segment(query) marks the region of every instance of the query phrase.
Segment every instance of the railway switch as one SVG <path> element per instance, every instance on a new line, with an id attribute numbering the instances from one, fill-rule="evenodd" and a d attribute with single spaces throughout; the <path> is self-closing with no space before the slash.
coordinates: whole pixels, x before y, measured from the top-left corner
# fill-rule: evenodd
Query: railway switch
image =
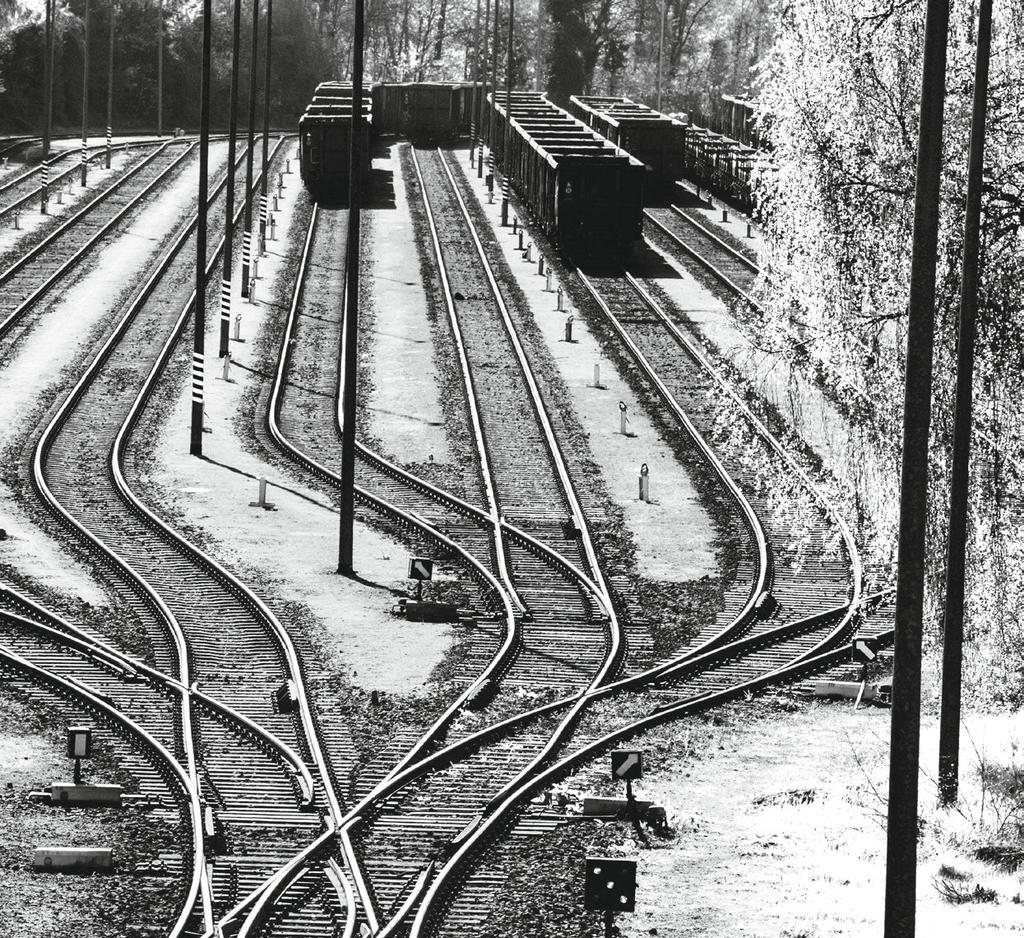
<path id="1" fill-rule="evenodd" d="M 289 678 L 274 691 L 274 699 L 277 705 L 277 708 L 280 713 L 288 713 L 298 711 L 299 703 L 299 697 L 297 688 L 293 679 Z"/>
<path id="2" fill-rule="evenodd" d="M 611 754 L 611 771 L 613 780 L 631 781 L 642 777 L 642 752 L 634 750 L 613 750 Z"/>
<path id="3" fill-rule="evenodd" d="M 80 726 L 68 726 L 67 731 L 67 757 L 75 759 L 74 772 L 74 781 L 76 785 L 81 783 L 81 758 L 91 758 L 92 740 L 92 727 L 78 725 Z"/>
<path id="4" fill-rule="evenodd" d="M 417 557 L 411 557 L 409 563 L 407 578 L 417 581 L 417 589 L 416 602 L 422 602 L 422 586 L 424 581 L 428 580 L 432 580 L 433 566 L 433 560 L 429 558 Z"/>

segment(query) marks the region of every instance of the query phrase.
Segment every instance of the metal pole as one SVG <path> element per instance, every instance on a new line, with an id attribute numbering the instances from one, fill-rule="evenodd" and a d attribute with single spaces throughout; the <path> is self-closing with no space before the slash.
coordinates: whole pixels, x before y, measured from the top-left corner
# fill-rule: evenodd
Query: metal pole
<path id="1" fill-rule="evenodd" d="M 212 0 L 203 0 L 203 39 L 202 54 L 198 212 L 196 243 L 194 330 L 190 454 L 202 456 L 203 412 L 203 389 L 205 346 L 205 309 L 208 175 L 209 153 L 211 29 L 212 11 Z"/>
<path id="2" fill-rule="evenodd" d="M 485 134 L 484 119 L 486 113 L 486 102 L 488 85 L 487 80 L 489 44 L 490 16 L 490 0 L 485 0 L 485 17 L 483 33 L 483 47 L 482 84 L 480 93 L 478 126 L 480 135 L 480 155 L 477 165 L 477 175 L 478 179 L 483 177 L 483 155 Z M 488 135 L 488 147 L 490 139 Z"/>
<path id="3" fill-rule="evenodd" d="M 476 0 L 474 26 L 472 47 L 473 51 L 473 66 L 471 72 L 471 76 L 474 92 L 478 92 L 479 72 L 480 63 L 479 58 L 480 20 L 481 7 L 480 0 Z M 470 130 L 471 146 L 469 158 L 470 166 L 474 165 L 476 149 L 476 135 L 477 131 L 476 118 L 476 109 L 474 105 L 471 115 L 471 126 Z"/>
<path id="4" fill-rule="evenodd" d="M 928 0 L 925 32 L 913 242 L 911 262 L 899 534 L 888 809 L 884 938 L 913 938 L 915 931 L 920 720 L 921 648 L 928 474 L 928 442 L 930 418 L 935 288 L 949 0 Z"/>
<path id="5" fill-rule="evenodd" d="M 232 61 L 229 96 L 228 169 L 225 191 L 225 236 L 220 300 L 221 314 L 219 337 L 219 357 L 228 356 L 229 349 L 231 314 L 231 294 L 233 263 L 233 223 L 235 196 L 235 179 L 234 168 L 236 157 L 236 143 L 238 120 L 238 92 L 240 61 L 241 0 L 234 0 L 232 28 Z"/>
<path id="6" fill-rule="evenodd" d="M 661 0 L 659 39 L 657 65 L 657 84 L 656 109 L 660 111 L 662 107 L 662 81 L 663 53 L 667 0 Z"/>
<path id="7" fill-rule="evenodd" d="M 506 115 L 502 169 L 503 174 L 502 185 L 501 225 L 506 226 L 508 222 L 509 188 L 509 163 L 511 155 L 511 98 L 513 54 L 514 6 L 514 0 L 509 0 L 508 7 L 509 24 L 508 29 L 508 43 L 506 67 Z"/>
<path id="8" fill-rule="evenodd" d="M 252 244 L 252 202 L 251 195 L 253 171 L 253 159 L 255 124 L 256 90 L 257 86 L 256 69 L 258 48 L 259 0 L 253 0 L 251 48 L 249 63 L 248 134 L 248 147 L 246 155 L 246 183 L 243 195 L 244 203 L 244 221 L 242 259 L 242 276 L 241 295 L 245 298 L 249 298 L 250 271 Z"/>
<path id="9" fill-rule="evenodd" d="M 268 203 L 267 198 L 269 147 L 270 91 L 270 86 L 272 63 L 272 0 L 266 0 L 266 23 L 264 93 L 262 160 L 261 164 L 263 169 L 261 182 L 260 223 L 260 241 L 262 246 L 265 240 L 266 232 Z"/>
<path id="10" fill-rule="evenodd" d="M 157 58 L 157 135 L 163 137 L 163 67 L 164 27 L 163 4 L 162 0 L 158 5 L 158 35 Z"/>
<path id="11" fill-rule="evenodd" d="M 46 0 L 45 9 L 44 60 L 44 119 L 42 147 L 42 180 L 40 192 L 41 211 L 45 213 L 48 200 L 48 169 L 52 120 L 53 55 L 54 37 L 54 8 L 55 0 Z"/>
<path id="12" fill-rule="evenodd" d="M 82 108 L 82 140 L 81 163 L 81 184 L 84 188 L 87 184 L 87 136 L 89 69 L 90 12 L 89 0 L 85 0 L 84 23 Z"/>
<path id="13" fill-rule="evenodd" d="M 362 103 L 363 73 L 364 0 L 354 0 L 354 14 L 352 68 L 352 125 L 349 172 L 349 216 L 345 282 L 346 290 L 343 337 L 342 440 L 341 490 L 338 573 L 353 574 L 354 481 L 357 387 L 357 366 L 359 295 L 360 199 L 363 180 L 363 126 Z"/>
<path id="14" fill-rule="evenodd" d="M 969 462 L 971 438 L 972 394 L 979 263 L 981 198 L 992 12 L 992 0 L 980 0 L 979 9 L 972 125 L 967 180 L 961 296 L 957 353 L 957 369 L 944 620 L 944 636 L 939 746 L 939 786 L 941 803 L 952 804 L 957 800 L 958 790 L 965 563 L 969 496 Z"/>
<path id="15" fill-rule="evenodd" d="M 112 138 L 113 79 L 114 69 L 114 41 L 115 3 L 111 0 L 109 12 L 108 61 L 107 116 L 105 165 L 108 170 L 111 166 L 112 146 Z"/>
<path id="16" fill-rule="evenodd" d="M 500 30 L 500 0 L 494 0 L 494 28 L 492 40 L 491 69 L 491 87 L 494 98 L 489 116 L 487 189 L 489 193 L 493 193 L 494 162 L 493 150 L 497 137 L 497 123 L 495 106 L 497 102 L 497 61 L 499 52 Z"/>

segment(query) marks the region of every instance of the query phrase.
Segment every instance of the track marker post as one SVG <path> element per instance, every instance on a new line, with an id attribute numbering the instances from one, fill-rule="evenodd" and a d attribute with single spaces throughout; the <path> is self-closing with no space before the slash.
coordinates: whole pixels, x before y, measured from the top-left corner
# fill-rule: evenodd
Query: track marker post
<path id="1" fill-rule="evenodd" d="M 649 493 L 649 468 L 647 464 L 643 463 L 640 468 L 639 483 L 639 500 L 648 503 L 650 502 Z"/>
<path id="2" fill-rule="evenodd" d="M 557 290 L 556 311 L 564 311 L 564 296 L 563 291 L 560 285 Z"/>
<path id="3" fill-rule="evenodd" d="M 618 404 L 620 416 L 620 433 L 625 436 L 628 435 L 627 428 L 628 419 L 627 412 L 627 406 L 625 402 L 620 400 Z"/>

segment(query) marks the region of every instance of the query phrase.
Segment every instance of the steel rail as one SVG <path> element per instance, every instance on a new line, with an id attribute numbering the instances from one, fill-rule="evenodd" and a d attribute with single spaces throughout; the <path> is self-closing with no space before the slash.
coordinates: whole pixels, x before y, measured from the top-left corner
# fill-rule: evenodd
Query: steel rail
<path id="1" fill-rule="evenodd" d="M 621 634 L 609 591 L 605 582 L 590 534 L 587 519 L 581 506 L 530 364 L 507 306 L 505 302 L 462 194 L 443 151 L 437 151 L 472 237 L 483 271 L 486 276 L 528 388 L 535 414 L 544 432 L 550 453 L 584 549 L 594 582 L 600 587 L 599 597 L 603 597 L 603 605 L 609 618 L 608 626 L 610 647 L 604 664 L 592 681 L 592 687 L 601 684 L 618 664 L 622 653 Z"/>
<path id="2" fill-rule="evenodd" d="M 863 592 L 863 567 L 853 534 L 837 506 L 808 475 L 804 469 L 761 420 L 739 396 L 730 383 L 725 380 L 700 351 L 683 333 L 643 286 L 627 271 L 626 278 L 663 325 L 667 328 L 675 340 L 716 382 L 730 398 L 759 435 L 784 462 L 833 521 L 840 531 L 852 569 L 852 592 L 850 600 L 851 615 L 855 612 Z"/>
<path id="3" fill-rule="evenodd" d="M 761 520 L 738 484 L 682 408 L 672 393 L 622 325 L 589 277 L 577 269 L 577 276 L 604 314 L 609 323 L 640 369 L 647 381 L 653 384 L 659 395 L 689 436 L 739 509 L 745 524 L 755 543 L 757 570 L 747 600 L 730 625 L 691 653 L 697 654 L 721 644 L 746 625 L 752 615 L 758 598 L 771 588 L 773 567 L 767 537 Z M 716 372 L 712 372 L 714 379 L 720 380 Z"/>
<path id="4" fill-rule="evenodd" d="M 559 780 L 581 765 L 592 760 L 613 746 L 618 745 L 649 729 L 684 715 L 700 713 L 780 684 L 792 682 L 846 662 L 849 658 L 849 649 L 827 651 L 726 689 L 664 706 L 643 718 L 591 742 L 523 784 L 502 803 L 454 853 L 439 872 L 418 911 L 410 930 L 410 938 L 426 938 L 430 931 L 432 920 L 444 900 L 448 881 L 458 877 L 460 869 L 479 851 L 485 848 L 484 837 L 489 836 L 496 841 L 511 813 L 537 791 Z M 875 636 L 883 643 L 892 642 L 893 630 L 888 630 Z"/>
<path id="5" fill-rule="evenodd" d="M 0 220 L 40 196 L 42 188 L 41 184 L 25 195 L 5 205 L 0 207 Z M 111 147 L 112 151 L 125 151 L 131 148 L 165 147 L 172 142 L 182 142 L 180 137 L 177 141 L 154 141 L 142 143 L 122 143 Z M 30 180 L 32 176 L 41 173 L 42 165 L 28 171 L 12 181 L 0 186 L 0 196 L 12 188 Z M 48 186 L 57 185 L 80 169 L 80 162 L 58 173 L 49 181 Z M 94 161 L 105 156 L 106 150 L 105 143 L 88 148 L 94 151 L 89 156 L 89 161 Z M 61 153 L 56 160 L 50 159 L 50 168 L 58 160 L 63 160 L 65 156 L 80 155 L 80 151 L 69 150 Z"/>
<path id="6" fill-rule="evenodd" d="M 85 241 L 83 245 L 10 313 L 0 324 L 0 339 L 4 338 L 19 319 L 70 270 L 82 261 L 83 257 L 127 215 L 132 211 L 173 171 L 179 168 L 194 148 L 193 144 L 187 147 L 178 159 L 167 168 L 118 212 Z M 156 151 L 76 213 L 6 270 L 0 273 L 0 286 L 15 275 L 34 258 L 40 255 L 89 212 L 169 147 L 170 142 Z"/>
<path id="7" fill-rule="evenodd" d="M 80 399 L 96 374 L 141 308 L 151 295 L 171 262 L 185 246 L 197 223 L 198 216 L 194 215 L 179 233 L 170 247 L 163 255 L 124 316 L 98 352 L 89 368 L 83 373 L 45 429 L 36 445 L 33 456 L 32 483 L 39 496 L 55 515 L 103 558 L 137 587 L 144 601 L 168 630 L 176 654 L 180 683 L 191 687 L 191 652 L 186 638 L 176 618 L 163 600 L 145 580 L 136 575 L 131 565 L 72 516 L 54 496 L 46 480 L 45 463 L 56 434 Z M 192 730 L 191 694 L 183 694 L 181 700 L 180 720 L 188 773 L 199 792 L 196 746 Z M 201 891 L 204 897 L 203 919 L 209 929 L 213 927 L 212 904 L 206 901 L 209 891 L 207 883 Z M 229 178 L 226 172 L 209 196 L 209 204 L 213 204 Z M 194 821 L 201 835 L 204 826 L 201 813 Z M 209 874 L 203 863 L 202 874 L 204 880 Z M 116 451 L 116 446 L 110 454 L 113 462 Z M 185 310 L 195 301 L 193 296 Z"/>
<path id="8" fill-rule="evenodd" d="M 410 147 L 411 158 L 419 185 L 430 234 L 431 241 L 437 260 L 437 270 L 444 296 L 449 325 L 453 332 L 456 350 L 476 446 L 480 475 L 484 486 L 494 542 L 495 557 L 501 580 L 508 585 L 510 592 L 523 609 L 508 569 L 504 543 L 500 534 L 501 513 L 498 504 L 494 474 L 487 448 L 472 376 L 455 307 L 449 276 L 442 259 L 440 240 L 432 209 L 427 198 L 423 179 L 415 149 Z"/>
<path id="9" fill-rule="evenodd" d="M 189 881 L 186 899 L 167 938 L 184 938 L 192 912 L 203 888 L 205 877 L 205 863 L 201 805 L 197 785 L 193 777 L 166 748 L 140 725 L 88 689 L 41 668 L 0 644 L 0 658 L 31 676 L 35 684 L 47 683 L 59 688 L 58 693 L 79 700 L 113 727 L 120 727 L 122 735 L 131 734 L 158 757 L 185 792 L 192 820 L 193 871 Z"/>

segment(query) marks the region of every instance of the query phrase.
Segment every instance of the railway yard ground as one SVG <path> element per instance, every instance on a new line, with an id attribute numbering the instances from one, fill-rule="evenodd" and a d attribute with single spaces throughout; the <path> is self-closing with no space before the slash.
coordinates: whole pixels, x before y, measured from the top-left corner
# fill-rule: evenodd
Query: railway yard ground
<path id="1" fill-rule="evenodd" d="M 435 521 L 434 529 L 458 545 L 489 544 L 513 528 L 556 546 L 560 560 L 508 540 L 512 586 L 486 590 L 453 548 L 439 561 L 427 595 L 470 608 L 456 623 L 413 622 L 392 612 L 409 592 L 408 557 L 440 546 L 363 497 L 357 511 L 354 577 L 335 574 L 338 518 L 330 474 L 294 460 L 266 427 L 268 410 L 291 438 L 328 466 L 340 450 L 331 425 L 336 364 L 301 357 L 304 343 L 333 341 L 332 298 L 341 294 L 343 254 L 314 254 L 301 302 L 296 287 L 307 238 L 344 239 L 344 210 L 313 207 L 294 171 L 287 173 L 251 303 L 241 297 L 236 263 L 232 310 L 242 318 L 227 370 L 217 355 L 217 304 L 208 301 L 204 457 L 188 456 L 191 358 L 184 344 L 172 350 L 130 442 L 125 473 L 140 501 L 255 592 L 293 637 L 326 753 L 311 782 L 323 824 L 333 787 L 347 810 L 385 783 L 404 752 L 437 721 L 450 720 L 440 748 L 523 710 L 600 687 L 606 661 L 566 654 L 533 680 L 529 671 L 552 657 L 544 630 L 569 622 L 573 643 L 623 622 L 622 678 L 642 676 L 673 660 L 645 698 L 632 686 L 595 704 L 559 757 L 621 727 L 613 699 L 638 719 L 655 707 L 721 691 L 721 683 L 700 684 L 684 652 L 744 637 L 711 638 L 748 600 L 745 583 L 756 567 L 741 508 L 748 499 L 779 537 L 792 531 L 793 504 L 749 481 L 762 465 L 771 479 L 783 457 L 734 418 L 700 412 L 686 437 L 663 399 L 634 372 L 637 357 L 657 368 L 654 312 L 622 314 L 635 357 L 617 350 L 613 330 L 577 279 L 538 238 L 527 260 L 461 147 L 436 151 L 390 140 L 375 151 L 373 196 L 363 212 L 359 438 L 369 449 L 476 507 L 477 521 Z M 629 823 L 580 817 L 584 797 L 620 795 L 601 754 L 542 787 L 502 846 L 481 848 L 483 875 L 444 906 L 455 924 L 436 933 L 511 938 L 601 934 L 599 916 L 581 912 L 583 858 L 592 853 L 638 858 L 637 911 L 615 919 L 622 936 L 805 938 L 879 933 L 884 882 L 888 709 L 812 699 L 810 675 L 797 673 L 783 686 L 678 717 L 630 738 L 646 757 L 636 796 L 666 808 L 667 831 L 637 834 Z M 147 663 L 166 670 L 173 655 L 153 640 L 140 602 L 117 595 L 108 566 L 69 543 L 68 531 L 40 509 L 24 473 L 39 435 L 194 207 L 196 167 L 192 159 L 114 233 L 0 359 L 0 394 L 16 418 L 0 427 L 6 469 L 0 479 L 0 581 Z M 11 935 L 145 936 L 165 933 L 181 907 L 180 871 L 188 865 L 168 795 L 156 812 L 141 805 L 97 812 L 45 806 L 28 795 L 71 773 L 63 748 L 66 698 L 36 695 L 5 665 L 0 705 L 1 906 Z M 790 629 L 840 602 L 801 605 L 811 573 L 844 598 L 848 577 L 828 512 L 850 509 L 852 485 L 866 510 L 884 516 L 892 497 L 885 457 L 873 454 L 830 390 L 801 371 L 784 350 L 758 348 L 751 324 L 719 283 L 688 265 L 664 237 L 654 235 L 631 269 L 653 303 L 673 310 L 679 330 L 736 385 L 737 393 L 795 453 L 791 463 L 818 486 L 799 505 L 826 505 L 799 532 L 807 544 L 825 543 L 820 558 L 776 544 L 775 586 L 791 605 Z M 932 779 L 923 775 L 918 915 L 921 934 L 977 936 L 1024 932 L 1021 874 L 1014 862 L 986 863 L 984 848 L 1004 849 L 1024 810 L 1019 729 L 1008 720 L 976 713 L 965 718 L 962 795 L 957 810 L 938 811 Z M 459 199 L 495 274 L 516 340 L 564 453 L 547 461 L 528 505 L 508 467 L 533 444 L 532 418 L 490 344 L 505 334 L 458 317 L 458 303 L 481 301 L 455 226 Z M 427 891 L 413 884 L 420 854 L 439 867 L 455 852 L 424 843 L 416 823 L 442 815 L 393 793 L 375 814 L 356 856 L 379 879 L 348 908 L 394 914 Z M 59 892 L 28 868 L 31 848 L 44 842 L 118 844 L 114 877 L 66 877 Z M 537 617 L 512 611 L 529 664 L 506 664 L 507 683 L 490 705 L 445 713 L 500 648 L 502 595 L 509 610 L 524 596 Z M 293 885 L 281 893 L 291 903 L 258 934 L 340 934 L 323 863 L 308 876 L 315 902 Z M 218 804 L 238 840 L 213 863 L 208 907 L 220 917 L 244 896 L 246 866 L 218 874 L 249 845 L 242 831 L 274 829 L 274 820 L 244 821 L 229 791 Z M 483 426 L 499 413 L 514 452 L 473 441 L 453 334 L 462 328 L 467 350 L 487 348 L 473 379 Z M 276 685 L 259 675 L 260 706 L 242 695 L 231 705 L 277 733 L 275 759 L 290 745 L 312 766 L 317 754 L 282 708 L 260 711 Z M 197 678 L 204 689 L 245 683 L 247 651 L 218 634 L 226 659 Z M 87 775 L 142 790 L 124 753 L 102 743 Z M 721 446 L 741 494 L 728 501 L 690 436 Z M 464 792 L 448 796 L 445 837 L 480 823 L 469 774 Z M 430 521 L 424 490 L 372 489 L 369 456 L 356 483 Z M 667 396 L 733 406 L 690 373 L 665 377 Z M 935 765 L 936 678 L 926 674 L 923 766 Z M 545 556 L 547 584 L 571 611 L 547 609 L 532 579 Z M 510 751 L 539 749 L 550 713 L 516 737 Z M 886 574 L 867 556 L 864 594 L 883 591 Z M 275 405 L 274 374 L 290 366 L 289 399 Z M 487 799 L 520 782 L 511 758 Z M 742 247 L 747 223 L 734 218 L 719 235 Z M 439 787 L 449 769 L 432 767 L 415 785 Z M 125 365 L 107 381 L 119 391 L 136 379 Z M 297 153 L 290 137 L 273 163 L 275 173 Z M 559 488 L 564 463 L 583 508 Z M 719 208 L 689 207 L 711 231 Z M 827 676 L 848 678 L 857 672 L 829 659 Z M 427 234 L 434 214 L 441 218 L 436 257 Z M 396 848 L 400 823 L 412 817 L 414 834 Z M 648 472 L 650 499 L 638 499 L 641 464 Z M 480 484 L 485 457 L 497 463 L 492 483 Z M 460 258 L 442 282 L 437 257 Z M 253 505 L 262 479 L 273 510 Z M 212 169 L 223 173 L 227 148 L 216 146 Z M 0 251 L 20 250 L 8 233 Z"/>

